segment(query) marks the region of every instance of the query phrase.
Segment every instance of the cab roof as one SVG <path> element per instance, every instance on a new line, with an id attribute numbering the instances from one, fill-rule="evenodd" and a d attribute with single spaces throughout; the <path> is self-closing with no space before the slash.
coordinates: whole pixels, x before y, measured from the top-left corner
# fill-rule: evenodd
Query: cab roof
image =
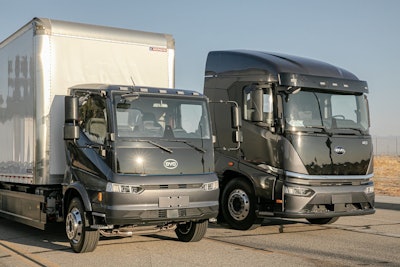
<path id="1" fill-rule="evenodd" d="M 276 53 L 247 50 L 229 50 L 225 51 L 211 51 L 208 55 L 205 73 L 206 77 L 230 75 L 259 75 L 264 76 L 267 82 L 276 82 L 284 86 L 298 86 L 345 91 L 360 92 L 364 93 L 368 92 L 367 83 L 358 79 L 354 74 L 342 68 L 332 65 L 328 63 L 312 59 L 295 56 Z"/>

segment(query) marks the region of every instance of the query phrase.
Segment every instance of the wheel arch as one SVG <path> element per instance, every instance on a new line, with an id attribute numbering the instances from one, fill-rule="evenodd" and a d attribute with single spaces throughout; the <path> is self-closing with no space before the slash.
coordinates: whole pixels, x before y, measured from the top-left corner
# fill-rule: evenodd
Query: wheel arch
<path id="1" fill-rule="evenodd" d="M 75 183 L 69 184 L 65 190 L 63 199 L 64 219 L 66 216 L 69 204 L 74 197 L 76 197 L 80 198 L 84 206 L 86 212 L 87 211 L 92 211 L 92 206 L 87 192 L 85 188 L 81 183 L 77 182 Z"/>
<path id="2" fill-rule="evenodd" d="M 254 194 L 256 191 L 256 184 L 254 180 L 252 177 L 237 171 L 230 170 L 226 170 L 220 178 L 219 176 L 220 187 L 223 188 L 225 187 L 228 182 L 234 179 L 240 179 L 248 183 L 252 187 Z"/>

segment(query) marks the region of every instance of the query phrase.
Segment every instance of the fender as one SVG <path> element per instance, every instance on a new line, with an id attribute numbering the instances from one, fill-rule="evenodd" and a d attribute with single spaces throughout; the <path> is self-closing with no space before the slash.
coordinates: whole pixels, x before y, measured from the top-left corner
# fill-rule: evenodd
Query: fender
<path id="1" fill-rule="evenodd" d="M 81 199 L 83 203 L 85 210 L 86 211 L 91 212 L 92 210 L 92 206 L 87 192 L 86 189 L 82 183 L 78 181 L 76 181 L 64 187 L 64 195 L 63 199 L 64 205 L 64 210 L 66 210 L 66 206 L 69 202 L 72 197 L 70 196 L 79 196 Z"/>

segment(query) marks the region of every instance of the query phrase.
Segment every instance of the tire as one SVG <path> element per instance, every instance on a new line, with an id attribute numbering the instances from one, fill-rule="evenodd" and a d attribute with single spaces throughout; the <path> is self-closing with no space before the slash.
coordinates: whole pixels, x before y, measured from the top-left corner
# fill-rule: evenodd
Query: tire
<path id="1" fill-rule="evenodd" d="M 255 195 L 253 189 L 249 183 L 244 180 L 239 178 L 235 178 L 227 183 L 222 192 L 221 199 L 221 211 L 225 222 L 229 224 L 233 228 L 239 230 L 248 230 L 257 222 L 256 209 L 256 204 Z"/>
<path id="2" fill-rule="evenodd" d="M 322 218 L 308 219 L 306 220 L 312 224 L 316 224 L 320 225 L 327 224 L 331 224 L 335 222 L 340 218 L 338 217 L 334 217 L 330 218 Z"/>
<path id="3" fill-rule="evenodd" d="M 73 251 L 79 253 L 92 252 L 97 246 L 99 238 L 99 231 L 88 228 L 88 225 L 86 225 L 84 215 L 84 208 L 82 202 L 79 198 L 73 198 L 70 203 L 67 216 L 65 222 L 66 229 L 66 233 Z"/>
<path id="4" fill-rule="evenodd" d="M 208 220 L 203 220 L 205 221 L 195 222 L 188 222 L 184 224 L 178 224 L 176 230 L 175 228 L 175 232 L 179 240 L 183 242 L 197 242 L 201 240 L 204 236 L 207 230 L 208 226 Z"/>

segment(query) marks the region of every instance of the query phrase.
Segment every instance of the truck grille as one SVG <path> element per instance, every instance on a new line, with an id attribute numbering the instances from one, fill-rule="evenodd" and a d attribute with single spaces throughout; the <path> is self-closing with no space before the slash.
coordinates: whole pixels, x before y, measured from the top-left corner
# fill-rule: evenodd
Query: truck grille
<path id="1" fill-rule="evenodd" d="M 171 184 L 153 185 L 143 185 L 142 187 L 146 190 L 151 190 L 168 189 L 192 189 L 201 188 L 203 184 L 199 183 L 194 183 L 196 184 Z"/>
<path id="2" fill-rule="evenodd" d="M 159 210 L 158 213 L 158 218 L 168 218 L 167 214 L 167 210 Z M 186 214 L 186 209 L 179 209 L 178 212 L 178 217 L 184 217 L 188 216 Z"/>

